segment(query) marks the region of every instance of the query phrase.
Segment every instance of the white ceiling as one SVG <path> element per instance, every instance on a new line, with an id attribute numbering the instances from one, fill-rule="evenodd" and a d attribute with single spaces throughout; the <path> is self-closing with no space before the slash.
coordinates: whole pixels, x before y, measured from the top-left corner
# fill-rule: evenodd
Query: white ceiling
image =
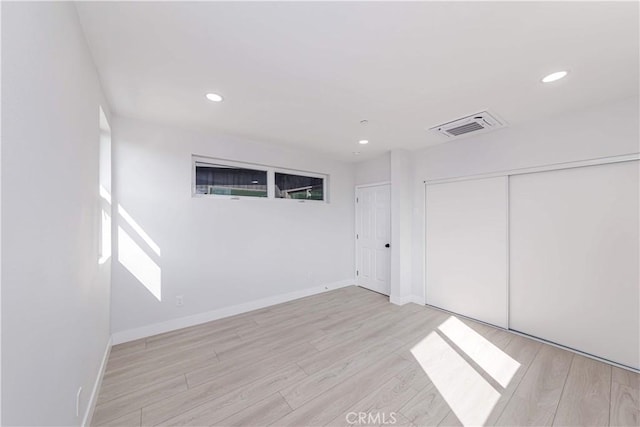
<path id="1" fill-rule="evenodd" d="M 393 148 L 415 149 L 442 142 L 444 137 L 425 131 L 429 127 L 487 109 L 499 114 L 510 126 L 638 94 L 639 56 L 638 2 L 548 2 L 294 3 L 157 3 L 83 2 L 76 5 L 108 98 L 114 112 L 121 115 L 197 129 L 211 129 L 255 139 L 324 151 L 344 160 L 359 160 Z M 551 84 L 539 83 L 544 74 L 563 69 L 571 70 L 568 78 Z M 208 91 L 224 95 L 224 103 L 211 103 L 203 97 Z M 370 139 L 368 146 L 358 146 L 358 139 Z M 359 123 L 363 118 L 370 121 L 365 129 Z"/>

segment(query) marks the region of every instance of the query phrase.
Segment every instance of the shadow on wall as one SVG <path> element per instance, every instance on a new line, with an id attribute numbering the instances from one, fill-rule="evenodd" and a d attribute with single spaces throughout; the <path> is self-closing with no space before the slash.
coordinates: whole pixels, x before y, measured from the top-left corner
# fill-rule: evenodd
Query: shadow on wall
<path id="1" fill-rule="evenodd" d="M 122 206 L 117 204 L 117 213 L 122 221 L 118 221 L 117 246 L 118 261 L 124 267 L 146 288 L 149 293 L 155 297 L 158 301 L 162 301 L 161 286 L 161 270 L 158 264 L 161 253 L 160 248 Z M 112 211 L 104 206 L 111 207 L 111 196 L 107 190 L 101 186 L 100 192 L 102 207 L 102 253 L 99 261 L 101 264 L 107 261 L 111 255 L 111 219 L 108 212 Z"/>

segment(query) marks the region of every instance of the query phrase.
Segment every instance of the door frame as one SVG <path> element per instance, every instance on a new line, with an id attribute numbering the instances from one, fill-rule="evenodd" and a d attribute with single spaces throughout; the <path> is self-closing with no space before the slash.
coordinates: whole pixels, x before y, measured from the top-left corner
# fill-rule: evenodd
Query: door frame
<path id="1" fill-rule="evenodd" d="M 360 287 L 359 282 L 359 277 L 358 273 L 359 267 L 359 261 L 358 240 L 357 236 L 358 232 L 358 226 L 359 222 L 358 217 L 358 190 L 365 188 L 384 186 L 388 185 L 391 193 L 391 181 L 381 181 L 373 183 L 365 184 L 361 184 L 355 185 L 353 203 L 354 201 L 354 232 L 353 236 L 354 246 L 354 268 L 353 273 L 356 286 Z M 391 222 L 391 204 L 389 207 L 389 218 Z M 393 250 L 393 247 L 388 249 Z"/>

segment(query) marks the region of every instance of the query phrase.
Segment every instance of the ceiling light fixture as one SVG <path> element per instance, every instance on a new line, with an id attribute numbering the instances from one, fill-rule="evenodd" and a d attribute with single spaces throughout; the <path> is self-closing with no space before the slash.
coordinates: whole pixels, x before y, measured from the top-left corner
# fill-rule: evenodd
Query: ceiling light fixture
<path id="1" fill-rule="evenodd" d="M 207 99 L 213 102 L 221 102 L 223 99 L 224 98 L 220 95 L 215 93 L 207 93 L 206 96 Z"/>
<path id="2" fill-rule="evenodd" d="M 351 153 L 354 155 L 358 155 L 361 153 L 357 151 L 355 151 Z"/>
<path id="3" fill-rule="evenodd" d="M 556 81 L 561 79 L 565 77 L 568 73 L 567 71 L 559 71 L 548 75 L 543 78 L 542 81 L 544 83 L 548 83 Z"/>
<path id="4" fill-rule="evenodd" d="M 358 141 L 360 145 L 365 145 L 369 143 L 370 142 L 366 139 L 362 139 Z M 368 120 L 364 119 L 360 121 L 360 125 L 363 126 L 367 126 L 368 124 Z M 361 134 L 361 136 L 365 136 L 363 135 Z M 355 151 L 354 154 L 356 154 L 356 153 Z M 359 154 L 359 152 L 357 153 L 358 154 Z"/>

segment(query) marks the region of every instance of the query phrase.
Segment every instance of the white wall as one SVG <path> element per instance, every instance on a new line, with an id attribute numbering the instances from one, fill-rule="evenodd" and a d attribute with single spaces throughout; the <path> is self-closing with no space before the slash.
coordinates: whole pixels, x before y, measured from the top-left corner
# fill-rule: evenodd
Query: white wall
<path id="1" fill-rule="evenodd" d="M 459 139 L 416 152 L 413 157 L 418 174 L 417 179 L 437 179 L 530 167 L 534 166 L 634 153 L 638 152 L 638 97 L 630 97 L 628 99 L 544 120 L 499 130 L 474 137 Z"/>
<path id="2" fill-rule="evenodd" d="M 413 188 L 411 162 L 411 153 L 404 150 L 393 150 L 390 154 L 391 198 L 391 289 L 390 302 L 401 305 L 413 300 L 411 293 L 411 283 L 412 261 L 411 251 L 412 247 L 412 232 L 411 225 L 412 202 L 411 197 Z"/>
<path id="3" fill-rule="evenodd" d="M 275 296 L 336 283 L 354 283 L 354 182 L 352 165 L 327 159 L 317 153 L 301 151 L 209 133 L 193 132 L 117 117 L 112 124 L 114 150 L 114 193 L 117 201 L 152 241 L 151 246 L 118 214 L 116 222 L 129 236 L 125 241 L 134 241 L 138 248 L 131 252 L 141 253 L 137 261 L 114 262 L 112 298 L 112 330 L 117 335 L 132 338 L 148 329 L 143 327 Z M 192 154 L 270 165 L 329 174 L 329 203 L 300 203 L 289 200 L 238 200 L 191 197 Z M 131 267 L 142 264 L 161 276 L 160 301 L 125 267 L 127 263 Z M 175 301 L 177 295 L 183 295 L 184 305 L 177 308 Z M 151 249 L 154 244 L 159 247 L 159 256 Z"/>
<path id="4" fill-rule="evenodd" d="M 0 242 L 2 241 L 2 236 L 1 232 L 2 224 L 1 216 L 2 208 L 2 190 L 2 159 L 2 122 L 1 118 L 2 114 L 1 101 L 0 103 Z M 0 426 L 2 423 L 2 374 L 2 341 L 0 336 Z M 2 292 L 2 253 L 1 249 L 2 245 L 0 244 L 0 333 L 2 329 L 2 302 L 1 298 Z M 0 24 L 1 26 L 2 12 L 2 6 L 0 3 Z M 1 66 L 0 67 L 0 82 L 2 77 Z M 1 92 L 1 82 L 0 85 L 0 99 L 2 99 Z M 0 33 L 0 43 L 2 37 Z"/>
<path id="5" fill-rule="evenodd" d="M 391 167 L 390 152 L 386 152 L 386 153 L 368 160 L 359 162 L 355 164 L 355 185 L 374 184 L 384 182 L 390 182 L 391 178 Z"/>
<path id="6" fill-rule="evenodd" d="M 72 3 L 6 3 L 2 4 L 2 360 L 2 425 L 77 425 L 81 423 L 109 338 L 109 263 L 98 265 L 99 202 L 98 187 L 99 139 L 99 106 L 103 101 L 99 82 Z M 75 416 L 76 393 L 79 387 L 83 387 L 79 417 Z"/>
<path id="7" fill-rule="evenodd" d="M 479 174 L 566 162 L 636 153 L 640 150 L 638 97 L 628 99 L 545 120 L 500 130 L 475 137 L 470 137 L 449 142 L 413 153 L 414 186 L 413 207 L 413 246 L 412 293 L 420 298 L 424 298 L 424 188 L 423 181 Z"/>

